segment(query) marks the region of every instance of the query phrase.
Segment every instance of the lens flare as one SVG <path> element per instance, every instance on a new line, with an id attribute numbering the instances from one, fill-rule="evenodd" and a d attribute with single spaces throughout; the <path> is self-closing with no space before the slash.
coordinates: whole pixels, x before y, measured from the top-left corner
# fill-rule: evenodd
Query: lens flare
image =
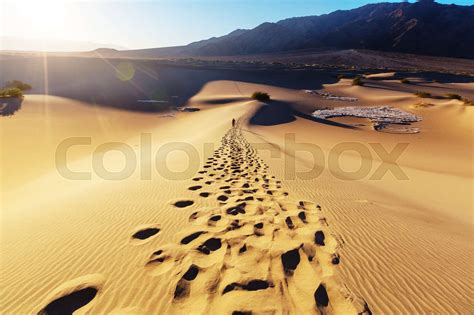
<path id="1" fill-rule="evenodd" d="M 127 81 L 132 80 L 135 74 L 135 69 L 132 63 L 131 63 L 127 61 L 123 61 L 125 62 L 121 62 L 115 67 L 116 72 L 116 76 L 119 80 L 123 81 Z"/>

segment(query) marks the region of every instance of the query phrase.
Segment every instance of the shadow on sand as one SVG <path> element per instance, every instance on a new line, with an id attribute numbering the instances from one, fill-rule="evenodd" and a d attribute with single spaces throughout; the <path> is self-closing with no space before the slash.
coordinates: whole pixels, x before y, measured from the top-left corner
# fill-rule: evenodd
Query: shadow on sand
<path id="1" fill-rule="evenodd" d="M 21 109 L 21 106 L 23 101 L 23 97 L 19 98 L 16 98 L 10 97 L 8 98 L 0 98 L 0 115 L 3 116 L 10 116 L 14 114 L 16 112 Z"/>
<path id="2" fill-rule="evenodd" d="M 255 125 L 270 126 L 282 124 L 291 122 L 297 119 L 293 116 L 293 108 L 288 104 L 284 102 L 276 100 L 272 100 L 262 104 L 255 112 L 250 120 L 250 124 Z"/>
<path id="3" fill-rule="evenodd" d="M 248 97 L 231 97 L 227 98 L 223 98 L 208 100 L 202 101 L 203 104 L 214 105 L 218 105 L 227 104 L 235 102 L 245 101 L 246 100 L 250 100 L 250 98 Z"/>
<path id="4" fill-rule="evenodd" d="M 283 101 L 275 100 L 271 100 L 261 105 L 254 113 L 250 120 L 250 124 L 254 125 L 269 126 L 278 125 L 288 123 L 296 120 L 295 116 L 313 121 L 321 124 L 350 129 L 357 129 L 356 127 L 349 125 L 325 119 L 317 118 L 309 114 L 304 113 L 298 110 L 291 104 Z"/>
<path id="5" fill-rule="evenodd" d="M 45 94 L 74 99 L 92 104 L 136 111 L 151 112 L 156 111 L 154 104 L 161 108 L 166 104 L 176 107 L 182 106 L 208 83 L 214 81 L 235 81 L 272 86 L 296 90 L 307 89 L 319 89 L 324 84 L 329 84 L 337 82 L 337 70 L 326 71 L 306 70 L 294 71 L 282 69 L 239 69 L 202 68 L 190 65 L 186 66 L 164 64 L 154 60 L 129 60 L 70 57 L 49 57 L 46 66 L 42 58 L 38 57 L 23 58 L 12 59 L 7 63 L 2 63 L 2 76 L 8 78 L 14 78 L 28 82 L 35 88 L 30 93 Z M 115 69 L 120 62 L 126 62 L 131 64 L 134 71 L 129 80 L 122 81 Z M 238 97 L 246 98 L 250 95 L 243 95 L 236 85 L 236 98 L 206 101 L 210 104 L 221 104 L 236 101 Z M 155 100 L 157 103 L 143 103 L 148 100 Z"/>
<path id="6" fill-rule="evenodd" d="M 8 62 L 0 63 L 2 77 L 19 79 L 30 83 L 34 88 L 30 93 L 46 94 L 79 100 L 87 103 L 129 110 L 148 112 L 159 111 L 166 103 L 171 107 L 177 107 L 185 105 L 190 98 L 195 95 L 209 82 L 226 80 L 265 85 L 294 90 L 311 89 L 321 89 L 323 84 L 336 84 L 338 75 L 342 73 L 347 74 L 348 70 L 328 69 L 291 69 L 287 68 L 275 69 L 242 68 L 238 66 L 231 68 L 210 67 L 181 64 L 168 64 L 155 60 L 111 59 L 71 57 L 47 57 L 49 62 L 45 63 L 42 57 L 31 56 L 19 58 L 11 58 Z M 472 78 L 444 74 L 428 73 L 403 73 L 404 77 L 414 75 L 428 79 L 432 77 L 440 82 L 463 82 Z M 129 68 L 133 70 L 128 78 L 124 78 L 116 69 L 120 63 L 130 63 Z M 156 100 L 155 106 L 139 101 Z M 236 85 L 236 94 L 247 98 Z M 226 99 L 214 101 L 208 103 L 226 103 Z M 350 74 L 357 75 L 361 71 L 354 71 Z M 236 99 L 228 99 L 229 103 Z"/>
<path id="7" fill-rule="evenodd" d="M 357 129 L 357 128 L 351 125 L 349 125 L 329 120 L 315 117 L 309 114 L 304 113 L 296 110 L 294 110 L 294 115 L 303 118 L 319 123 L 332 126 L 344 128 L 349 129 Z"/>

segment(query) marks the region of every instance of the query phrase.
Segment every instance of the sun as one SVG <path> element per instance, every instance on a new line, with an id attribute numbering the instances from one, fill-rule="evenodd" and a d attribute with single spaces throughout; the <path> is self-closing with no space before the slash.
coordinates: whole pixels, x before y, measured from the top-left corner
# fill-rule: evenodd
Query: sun
<path id="1" fill-rule="evenodd" d="M 10 3 L 14 8 L 19 19 L 24 20 L 24 25 L 28 26 L 30 33 L 36 37 L 53 38 L 63 35 L 64 30 L 64 26 L 66 23 L 66 6 L 64 1 L 52 1 L 31 0 L 27 1 L 19 1 Z"/>

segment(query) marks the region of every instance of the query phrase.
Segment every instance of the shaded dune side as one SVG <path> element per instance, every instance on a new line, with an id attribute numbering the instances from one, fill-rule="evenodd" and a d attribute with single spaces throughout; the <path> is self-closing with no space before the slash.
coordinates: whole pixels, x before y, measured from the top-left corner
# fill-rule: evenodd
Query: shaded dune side
<path id="1" fill-rule="evenodd" d="M 296 119 L 293 114 L 293 108 L 289 104 L 279 101 L 274 101 L 274 100 L 261 105 L 255 112 L 250 120 L 250 124 L 255 125 L 261 125 L 266 126 L 282 124 L 294 121 Z"/>
<path id="2" fill-rule="evenodd" d="M 313 202 L 291 200 L 279 181 L 267 173 L 268 166 L 257 156 L 256 152 L 243 136 L 239 128 L 233 128 L 222 138 L 222 144 L 208 160 L 194 181 L 200 184 L 188 187 L 202 198 L 214 198 L 219 206 L 193 212 L 189 218 L 190 226 L 179 233 L 177 243 L 165 245 L 151 253 L 145 267 L 151 276 L 167 275 L 169 281 L 160 311 L 165 313 L 234 314 L 267 313 L 318 314 L 371 314 L 365 301 L 349 293 L 336 277 L 336 266 L 341 260 L 336 250 L 340 245 L 336 236 L 332 234 L 320 207 Z M 209 189 L 214 192 L 203 196 Z"/>
<path id="3" fill-rule="evenodd" d="M 327 119 L 318 118 L 304 112 L 307 108 L 298 104 L 291 104 L 287 102 L 278 100 L 272 100 L 266 103 L 262 103 L 258 109 L 252 115 L 249 120 L 250 125 L 271 126 L 289 123 L 295 121 L 297 116 L 309 120 L 322 124 L 350 129 L 356 129 L 356 127 Z"/>
<path id="4" fill-rule="evenodd" d="M 257 67 L 243 68 L 235 65 L 222 68 L 182 63 L 167 64 L 156 60 L 123 59 L 105 58 L 93 58 L 46 56 L 25 56 L 17 55 L 0 61 L 0 71 L 4 78 L 21 80 L 32 85 L 31 93 L 52 95 L 75 99 L 92 104 L 136 111 L 153 112 L 171 106 L 184 105 L 207 84 L 214 81 L 228 80 L 266 85 L 295 90 L 323 88 L 323 84 L 330 84 L 338 82 L 338 75 L 360 75 L 369 70 L 341 70 L 330 68 L 323 71 L 319 69 L 279 69 L 267 68 L 263 71 Z M 441 82 L 471 82 L 472 78 L 468 76 L 452 75 L 429 72 L 406 72 L 403 77 L 423 77 Z M 131 69 L 130 78 L 123 78 L 119 67 L 124 64 Z M 152 100 L 164 101 L 164 104 L 136 102 L 138 100 Z M 222 100 L 211 102 L 222 104 Z M 380 71 L 373 68 L 374 73 Z"/>
<path id="5" fill-rule="evenodd" d="M 133 60 L 69 57 L 55 57 L 49 56 L 45 64 L 45 59 L 40 57 L 14 57 L 5 62 L 0 62 L 0 71 L 5 78 L 19 79 L 32 85 L 31 93 L 52 95 L 70 98 L 97 105 L 144 112 L 155 111 L 162 107 L 184 105 L 207 84 L 214 81 L 230 80 L 235 81 L 269 85 L 298 90 L 320 88 L 324 84 L 337 82 L 338 70 L 332 70 L 327 73 L 322 73 L 318 71 L 301 71 L 289 72 L 282 69 L 269 69 L 265 70 L 232 68 L 226 69 L 198 67 L 190 65 L 169 65 L 152 60 Z M 129 79 L 121 78 L 121 72 L 116 69 L 122 64 L 126 64 L 131 70 Z M 136 102 L 140 100 L 158 100 L 166 103 L 151 103 Z M 228 103 L 224 100 L 211 100 L 210 102 L 216 104 Z"/>

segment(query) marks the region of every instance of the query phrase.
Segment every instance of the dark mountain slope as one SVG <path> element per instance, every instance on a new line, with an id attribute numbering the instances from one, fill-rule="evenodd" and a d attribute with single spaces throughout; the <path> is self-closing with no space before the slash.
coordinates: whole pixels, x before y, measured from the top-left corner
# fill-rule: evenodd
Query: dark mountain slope
<path id="1" fill-rule="evenodd" d="M 444 5 L 428 0 L 423 0 L 416 3 L 386 3 L 370 4 L 351 10 L 340 10 L 326 15 L 289 18 L 275 23 L 264 23 L 251 30 L 236 30 L 226 35 L 192 43 L 186 46 L 146 49 L 120 52 L 117 56 L 127 56 L 153 58 L 165 57 L 226 56 L 269 54 L 310 49 L 361 49 L 398 52 L 426 55 L 474 59 L 474 6 Z"/>
<path id="2" fill-rule="evenodd" d="M 261 54 L 312 48 L 355 48 L 432 55 L 470 58 L 474 58 L 474 6 L 444 5 L 426 1 L 415 3 L 384 3 L 367 5 L 353 10 L 343 11 L 337 11 L 327 15 L 303 17 L 286 19 L 275 23 L 264 23 L 253 29 L 234 34 L 199 42 L 198 46 L 194 43 L 184 47 L 182 53 L 195 56 Z"/>

